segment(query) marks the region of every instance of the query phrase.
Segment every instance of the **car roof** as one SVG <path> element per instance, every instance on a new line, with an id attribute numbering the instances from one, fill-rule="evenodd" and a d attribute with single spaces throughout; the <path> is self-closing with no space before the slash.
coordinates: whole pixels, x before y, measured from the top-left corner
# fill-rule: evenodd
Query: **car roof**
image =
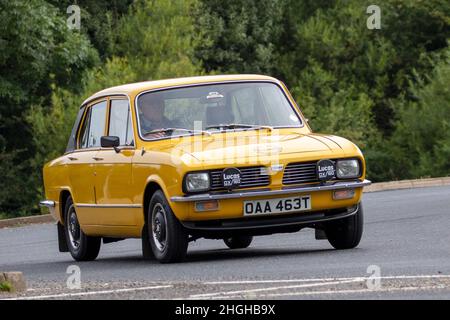
<path id="1" fill-rule="evenodd" d="M 82 106 L 100 97 L 116 95 L 123 95 L 134 96 L 142 92 L 150 90 L 182 86 L 194 84 L 203 84 L 234 81 L 270 81 L 279 83 L 279 80 L 269 76 L 247 74 L 249 75 L 223 75 L 205 76 L 191 77 L 177 78 L 161 80 L 141 82 L 116 86 L 99 91 L 91 96 L 83 102 Z"/>

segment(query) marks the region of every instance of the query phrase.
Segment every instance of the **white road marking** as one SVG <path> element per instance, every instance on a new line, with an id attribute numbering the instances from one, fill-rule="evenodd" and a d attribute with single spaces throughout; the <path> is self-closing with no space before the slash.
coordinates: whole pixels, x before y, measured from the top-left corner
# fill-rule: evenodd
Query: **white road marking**
<path id="1" fill-rule="evenodd" d="M 221 296 L 225 295 L 226 296 L 238 294 L 245 294 L 261 292 L 266 291 L 273 291 L 287 289 L 304 288 L 308 288 L 312 287 L 332 285 L 337 284 L 341 284 L 355 282 L 360 282 L 365 278 L 355 278 L 350 280 L 334 281 L 317 283 L 307 284 L 293 285 L 287 286 L 269 287 L 253 289 L 242 290 L 232 291 L 217 292 L 211 293 L 199 294 L 191 295 L 190 298 L 216 298 L 217 296 Z"/>
<path id="2" fill-rule="evenodd" d="M 81 296 L 98 295 L 116 293 L 122 293 L 127 292 L 140 291 L 160 289 L 174 287 L 171 285 L 162 285 L 160 286 L 139 287 L 137 288 L 115 289 L 99 291 L 80 292 L 76 293 L 65 293 L 50 295 L 31 296 L 6 299 L 3 300 L 31 300 L 46 299 L 53 298 L 74 297 Z"/>
<path id="3" fill-rule="evenodd" d="M 49 290 L 52 288 L 29 288 L 28 287 L 27 292 L 36 291 L 42 291 Z"/>
<path id="4" fill-rule="evenodd" d="M 334 285 L 340 285 L 348 283 L 363 282 L 368 280 L 381 279 L 389 280 L 422 279 L 450 279 L 450 275 L 399 275 L 397 276 L 367 277 L 318 278 L 290 279 L 258 280 L 226 281 L 214 281 L 202 282 L 203 285 L 209 285 L 270 284 L 280 284 L 284 283 L 293 285 L 263 287 L 243 290 L 238 290 L 196 294 L 190 296 L 189 299 L 219 299 L 237 297 L 244 295 L 251 295 L 261 297 L 268 297 L 327 294 L 359 293 L 382 292 L 405 290 L 445 289 L 450 287 L 445 285 L 405 287 L 397 288 L 393 287 L 389 288 L 382 288 L 374 290 L 364 289 L 345 289 L 314 291 L 296 291 L 277 293 L 269 293 L 273 291 L 306 288 Z M 28 296 L 4 299 L 5 300 L 28 300 L 71 297 L 77 297 L 140 291 L 172 288 L 174 285 L 160 285 L 156 286 L 141 287 L 82 292 L 74 292 L 55 294 Z M 30 292 L 42 290 L 38 288 L 31 288 L 26 291 Z"/>
<path id="5" fill-rule="evenodd" d="M 436 289 L 444 289 L 448 287 L 441 285 L 437 285 L 435 286 L 430 286 L 416 287 L 416 286 L 396 288 L 389 288 L 373 290 L 367 289 L 351 289 L 337 290 L 315 291 L 308 291 L 310 292 L 301 291 L 295 292 L 279 293 L 261 294 L 254 298 L 282 297 L 285 296 L 305 296 L 310 295 L 333 294 L 340 294 L 363 293 L 380 293 L 384 292 L 405 291 L 431 290 Z M 230 299 L 242 297 L 238 295 L 228 295 L 226 296 L 221 296 L 216 298 L 221 299 Z"/>
<path id="6" fill-rule="evenodd" d="M 425 279 L 446 278 L 450 278 L 450 275 L 401 275 L 399 276 L 392 276 L 370 277 L 353 277 L 331 278 L 326 278 L 286 279 L 262 280 L 253 280 L 231 281 L 214 281 L 204 282 L 204 284 L 208 285 L 247 284 L 253 284 L 276 283 L 289 283 L 310 282 L 333 281 L 339 281 L 354 280 L 359 279 L 362 281 L 370 279 L 370 280 L 383 279 L 387 280 L 404 279 Z"/>

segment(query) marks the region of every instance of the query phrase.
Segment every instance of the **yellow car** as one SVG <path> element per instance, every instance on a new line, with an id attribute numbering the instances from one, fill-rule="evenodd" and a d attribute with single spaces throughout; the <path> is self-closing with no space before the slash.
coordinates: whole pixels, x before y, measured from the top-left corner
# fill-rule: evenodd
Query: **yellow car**
<path id="1" fill-rule="evenodd" d="M 186 255 L 189 242 L 202 238 L 223 240 L 230 249 L 249 247 L 254 236 L 297 231 L 307 227 L 316 229 L 316 239 L 327 239 L 336 250 L 358 246 L 363 231 L 362 188 L 370 183 L 365 177 L 365 162 L 362 154 L 356 145 L 341 137 L 313 133 L 297 105 L 283 83 L 271 77 L 256 75 L 230 75 L 185 78 L 129 84 L 100 91 L 82 103 L 64 155 L 46 164 L 43 170 L 46 200 L 40 204 L 49 208 L 57 223 L 60 252 L 70 252 L 75 260 L 94 260 L 98 255 L 101 244 L 132 238 L 141 238 L 144 258 L 155 258 L 161 262 L 180 262 Z"/>

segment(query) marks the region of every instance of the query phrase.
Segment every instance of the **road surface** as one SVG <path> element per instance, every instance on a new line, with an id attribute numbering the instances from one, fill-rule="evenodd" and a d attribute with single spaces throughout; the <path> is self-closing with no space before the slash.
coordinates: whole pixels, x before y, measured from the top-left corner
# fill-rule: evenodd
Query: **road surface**
<path id="1" fill-rule="evenodd" d="M 26 277 L 29 289 L 20 295 L 0 294 L 0 298 L 71 299 L 242 299 L 450 299 L 450 186 L 404 190 L 369 193 L 364 195 L 365 227 L 362 241 L 357 249 L 336 251 L 325 241 L 316 241 L 312 230 L 305 229 L 298 233 L 257 237 L 249 249 L 229 250 L 222 242 L 202 239 L 190 245 L 186 261 L 178 264 L 162 265 L 155 261 L 144 261 L 141 257 L 140 240 L 128 240 L 103 246 L 98 259 L 93 262 L 75 263 L 68 254 L 57 252 L 56 228 L 52 223 L 0 230 L 0 271 L 22 271 Z M 81 288 L 67 287 L 68 267 L 74 265 L 80 268 Z M 68 281 L 72 285 L 78 282 Z"/>

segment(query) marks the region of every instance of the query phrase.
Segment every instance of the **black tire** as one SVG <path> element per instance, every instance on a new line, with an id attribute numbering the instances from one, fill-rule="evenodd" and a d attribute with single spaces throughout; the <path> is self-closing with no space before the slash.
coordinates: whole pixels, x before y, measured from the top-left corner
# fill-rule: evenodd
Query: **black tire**
<path id="1" fill-rule="evenodd" d="M 327 236 L 329 243 L 336 249 L 351 249 L 357 247 L 361 239 L 363 231 L 363 211 L 362 204 L 359 204 L 357 212 L 353 215 L 346 218 L 328 222 L 325 226 L 325 232 Z"/>
<path id="2" fill-rule="evenodd" d="M 240 249 L 249 247 L 252 242 L 253 238 L 252 236 L 236 236 L 232 237 L 226 238 L 225 237 L 224 242 L 230 249 Z"/>
<path id="3" fill-rule="evenodd" d="M 96 259 L 99 253 L 101 244 L 101 238 L 88 236 L 82 231 L 78 221 L 74 204 L 72 199 L 70 195 L 66 202 L 65 209 L 65 222 L 64 227 L 67 244 L 69 251 L 73 258 L 77 261 L 91 261 Z"/>
<path id="4" fill-rule="evenodd" d="M 172 211 L 162 191 L 159 190 L 155 192 L 150 201 L 149 208 L 147 215 L 148 220 L 148 236 L 154 256 L 160 263 L 167 263 L 180 262 L 185 258 L 188 246 L 188 234 L 184 228 L 175 216 Z"/>

